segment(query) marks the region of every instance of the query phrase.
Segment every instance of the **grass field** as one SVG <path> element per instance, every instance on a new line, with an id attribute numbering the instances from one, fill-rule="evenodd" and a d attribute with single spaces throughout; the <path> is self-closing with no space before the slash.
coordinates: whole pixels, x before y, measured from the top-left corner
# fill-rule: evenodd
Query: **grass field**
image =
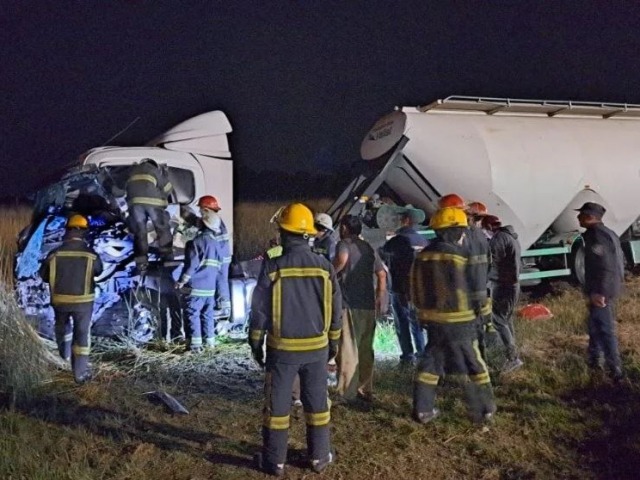
<path id="1" fill-rule="evenodd" d="M 440 389 L 438 403 L 444 415 L 431 425 L 423 426 L 411 421 L 411 371 L 399 369 L 395 359 L 380 359 L 376 366 L 376 398 L 371 408 L 338 406 L 332 409 L 332 434 L 339 461 L 320 476 L 304 470 L 304 418 L 298 414 L 292 423 L 287 478 L 368 479 L 613 479 L 638 478 L 640 461 L 640 279 L 630 278 L 618 306 L 620 344 L 628 379 L 618 386 L 602 376 L 590 376 L 584 362 L 586 343 L 584 299 L 576 288 L 564 282 L 553 283 L 541 300 L 554 312 L 554 319 L 536 322 L 517 320 L 516 329 L 526 367 L 509 375 L 501 375 L 497 369 L 503 360 L 497 349 L 491 352 L 492 377 L 499 411 L 494 425 L 487 429 L 474 428 L 466 417 L 461 385 L 449 378 Z M 260 447 L 261 399 L 261 372 L 249 362 L 246 345 L 225 345 L 218 351 L 196 360 L 161 344 L 142 352 L 130 346 L 104 348 L 97 344 L 92 359 L 98 371 L 96 382 L 76 387 L 67 371 L 52 372 L 52 381 L 42 384 L 29 399 L 10 408 L 8 398 L 0 412 L 0 479 L 66 479 L 257 479 L 266 477 L 252 469 L 251 456 Z M 240 205 L 236 212 L 236 247 L 259 252 L 270 236 L 268 219 L 279 205 Z M 144 393 L 161 389 L 175 395 L 191 412 L 185 416 L 169 414 L 160 404 L 152 403 Z M 13 236 L 4 221 L 1 228 L 2 244 Z M 0 212 L 0 218 L 14 218 L 16 213 Z M 4 274 L 8 260 L 1 260 Z"/>

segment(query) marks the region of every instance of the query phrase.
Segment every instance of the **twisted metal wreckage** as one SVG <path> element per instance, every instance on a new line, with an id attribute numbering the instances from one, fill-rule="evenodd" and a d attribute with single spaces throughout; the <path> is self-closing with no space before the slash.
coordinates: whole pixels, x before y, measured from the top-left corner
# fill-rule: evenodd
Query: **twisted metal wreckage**
<path id="1" fill-rule="evenodd" d="M 155 338 L 170 336 L 171 322 L 179 321 L 181 316 L 179 293 L 174 290 L 174 283 L 181 272 L 186 242 L 195 236 L 200 221 L 195 204 L 200 196 L 214 192 L 226 207 L 222 216 L 229 228 L 229 236 L 233 234 L 232 184 L 232 165 L 227 136 L 231 131 L 231 126 L 223 112 L 213 111 L 194 117 L 179 124 L 142 147 L 102 147 L 89 150 L 80 157 L 79 165 L 67 170 L 55 181 L 36 194 L 32 222 L 19 235 L 14 268 L 17 299 L 28 318 L 42 336 L 53 338 L 54 317 L 48 286 L 40 276 L 39 271 L 43 261 L 51 251 L 61 244 L 68 215 L 72 212 L 83 214 L 89 218 L 88 240 L 103 261 L 104 272 L 96 280 L 96 293 L 92 323 L 92 335 L 127 338 L 141 345 Z M 124 188 L 130 167 L 145 157 L 154 158 L 165 168 L 174 187 L 170 204 L 166 210 L 174 237 L 174 262 L 161 262 L 154 250 L 154 231 L 150 230 L 150 269 L 141 277 L 135 269 L 132 237 L 126 223 L 127 209 Z M 232 311 L 218 312 L 218 333 L 236 336 L 243 336 L 255 280 L 237 265 L 230 277 Z"/>

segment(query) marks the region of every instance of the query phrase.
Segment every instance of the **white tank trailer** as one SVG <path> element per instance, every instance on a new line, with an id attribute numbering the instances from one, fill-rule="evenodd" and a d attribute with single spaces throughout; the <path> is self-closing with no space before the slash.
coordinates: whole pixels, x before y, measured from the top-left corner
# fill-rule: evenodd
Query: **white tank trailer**
<path id="1" fill-rule="evenodd" d="M 587 201 L 597 202 L 606 207 L 605 223 L 621 237 L 628 263 L 634 265 L 640 262 L 640 226 L 637 222 L 640 211 L 640 105 L 581 102 L 501 99 L 453 96 L 424 106 L 398 108 L 375 123 L 362 142 L 361 153 L 367 172 L 355 178 L 330 209 L 330 213 L 336 218 L 346 213 L 357 213 L 376 221 L 368 223 L 372 230 L 393 230 L 399 209 L 379 200 L 385 196 L 398 205 L 410 204 L 425 210 L 427 217 L 436 210 L 439 196 L 456 192 L 468 201 L 480 201 L 505 224 L 513 225 L 522 244 L 524 268 L 520 281 L 531 283 L 543 278 L 574 274 L 581 281 L 584 274 L 584 250 L 575 210 Z"/>

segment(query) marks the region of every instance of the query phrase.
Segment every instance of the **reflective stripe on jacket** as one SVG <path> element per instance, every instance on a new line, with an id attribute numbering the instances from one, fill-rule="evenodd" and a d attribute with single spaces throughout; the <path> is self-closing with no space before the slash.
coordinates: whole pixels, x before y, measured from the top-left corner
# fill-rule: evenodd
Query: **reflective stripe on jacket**
<path id="1" fill-rule="evenodd" d="M 264 260 L 262 270 L 253 294 L 249 338 L 252 348 L 257 348 L 263 344 L 265 333 L 268 350 L 282 358 L 305 354 L 325 354 L 329 341 L 337 341 L 341 333 L 341 294 L 333 267 L 324 257 L 314 254 L 310 249 L 306 239 L 294 237 L 285 239 L 282 256 Z"/>
<path id="2" fill-rule="evenodd" d="M 49 283 L 51 295 L 51 304 L 55 306 L 79 306 L 93 302 L 95 295 L 94 291 L 95 287 L 94 277 L 99 275 L 102 271 L 102 264 L 98 255 L 84 241 L 82 231 L 69 231 L 65 237 L 61 246 L 49 254 L 43 265 L 40 273 L 44 281 Z"/>
<path id="3" fill-rule="evenodd" d="M 431 323 L 448 324 L 467 322 L 475 320 L 477 316 L 470 301 L 467 277 L 467 270 L 468 262 L 463 249 L 457 246 L 437 238 L 430 243 L 425 249 L 416 256 L 410 275 L 410 288 L 412 301 L 416 307 L 419 321 L 423 324 Z"/>
<path id="4" fill-rule="evenodd" d="M 146 205 L 162 207 L 166 207 L 168 203 L 167 199 L 173 188 L 173 187 L 166 174 L 161 168 L 157 167 L 150 163 L 146 162 L 132 167 L 126 184 L 127 202 L 132 205 Z"/>
<path id="5" fill-rule="evenodd" d="M 209 229 L 203 228 L 192 241 L 187 242 L 185 249 L 185 259 L 183 271 L 180 278 L 180 282 L 187 285 L 190 289 L 190 295 L 194 296 L 211 297 L 215 296 L 217 279 L 222 265 L 222 258 L 219 243 L 216 241 L 214 233 Z"/>
<path id="6" fill-rule="evenodd" d="M 488 315 L 492 313 L 491 300 L 488 295 L 487 289 L 489 265 L 489 243 L 481 228 L 470 226 L 467 230 L 463 245 L 468 256 L 467 275 L 467 280 L 469 287 L 469 297 L 472 308 L 482 315 Z"/>
<path id="7" fill-rule="evenodd" d="M 217 296 L 219 297 L 221 301 L 230 302 L 230 291 L 228 275 L 232 258 L 231 251 L 230 237 L 226 226 L 223 221 L 221 224 L 221 230 L 219 233 L 215 233 L 215 238 L 217 242 L 221 258 L 220 274 L 217 276 L 216 285 Z"/>

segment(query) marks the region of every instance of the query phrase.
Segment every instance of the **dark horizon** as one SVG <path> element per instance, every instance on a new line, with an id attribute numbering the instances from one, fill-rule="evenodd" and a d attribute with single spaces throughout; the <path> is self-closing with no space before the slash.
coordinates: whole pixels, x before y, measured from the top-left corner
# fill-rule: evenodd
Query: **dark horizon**
<path id="1" fill-rule="evenodd" d="M 9 0 L 0 5 L 0 49 L 5 66 L 1 81 L 4 88 L 0 118 L 5 129 L 0 167 L 0 196 L 29 194 L 43 177 L 92 148 L 103 144 L 139 116 L 138 120 L 110 144 L 138 146 L 187 118 L 216 108 L 225 112 L 232 123 L 231 149 L 238 171 L 301 170 L 316 174 L 339 174 L 358 158 L 360 141 L 375 120 L 398 105 L 419 105 L 452 95 L 586 101 L 640 103 L 637 54 L 640 50 L 640 9 L 634 3 L 592 4 L 577 1 L 491 4 L 475 1 L 453 4 L 438 2 L 324 2 L 317 4 L 302 2 L 233 2 L 181 3 L 179 10 L 173 2 L 122 1 L 107 3 L 23 2 Z M 237 197 L 247 194 L 247 188 L 238 177 Z"/>

